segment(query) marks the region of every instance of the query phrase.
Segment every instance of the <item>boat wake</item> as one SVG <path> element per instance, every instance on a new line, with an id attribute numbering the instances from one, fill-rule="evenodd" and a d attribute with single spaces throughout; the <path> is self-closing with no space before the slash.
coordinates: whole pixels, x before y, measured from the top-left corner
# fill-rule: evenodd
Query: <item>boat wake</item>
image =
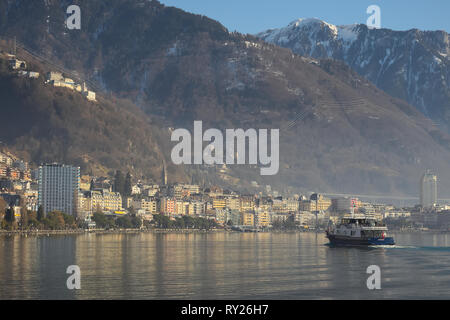
<path id="1" fill-rule="evenodd" d="M 421 250 L 440 251 L 450 251 L 450 247 L 434 246 L 416 246 L 396 245 L 374 245 L 372 246 L 368 246 L 371 248 L 377 248 L 396 249 L 406 249 Z"/>
<path id="2" fill-rule="evenodd" d="M 414 246 L 396 245 L 371 245 L 368 247 L 375 248 L 380 248 L 397 249 L 418 249 L 421 247 Z"/>

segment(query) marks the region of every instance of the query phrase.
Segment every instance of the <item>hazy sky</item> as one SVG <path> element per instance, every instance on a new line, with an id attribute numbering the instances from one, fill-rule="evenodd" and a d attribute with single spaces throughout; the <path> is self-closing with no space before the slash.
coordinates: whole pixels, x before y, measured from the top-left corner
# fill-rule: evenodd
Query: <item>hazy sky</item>
<path id="1" fill-rule="evenodd" d="M 381 10 L 381 27 L 397 30 L 405 30 L 413 28 L 424 30 L 445 30 L 450 33 L 450 0 L 312 0 L 308 1 L 302 0 L 166 0 L 159 0 L 165 5 L 177 7 L 189 12 L 205 15 L 220 22 L 231 31 L 238 31 L 242 33 L 256 33 L 271 28 L 276 28 L 285 26 L 290 22 L 299 18 L 318 18 L 336 25 L 359 23 L 366 23 L 368 16 L 366 9 L 371 5 L 378 5 Z"/>

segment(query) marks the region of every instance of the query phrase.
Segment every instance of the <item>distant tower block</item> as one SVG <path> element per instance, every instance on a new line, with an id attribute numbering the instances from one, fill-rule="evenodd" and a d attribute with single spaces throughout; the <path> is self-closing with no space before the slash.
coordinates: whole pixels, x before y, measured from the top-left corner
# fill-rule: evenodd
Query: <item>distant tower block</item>
<path id="1" fill-rule="evenodd" d="M 428 170 L 422 177 L 420 189 L 421 190 L 420 195 L 420 199 L 422 208 L 426 209 L 433 208 L 437 203 L 437 176 L 433 174 Z"/>

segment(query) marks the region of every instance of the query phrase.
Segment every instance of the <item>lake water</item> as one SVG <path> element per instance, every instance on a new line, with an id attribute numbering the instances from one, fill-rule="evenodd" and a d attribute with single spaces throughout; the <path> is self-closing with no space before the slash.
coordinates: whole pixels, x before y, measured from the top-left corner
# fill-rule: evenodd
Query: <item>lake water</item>
<path id="1" fill-rule="evenodd" d="M 36 237 L 0 236 L 0 299 L 450 299 L 450 234 L 394 234 L 397 245 L 391 248 L 348 248 L 328 247 L 324 234 L 306 233 L 220 233 L 205 234 L 158 234 L 148 233 L 126 234 L 91 234 L 60 236 L 42 236 Z M 369 265 L 378 265 L 381 269 L 381 290 L 368 290 L 366 283 L 369 274 L 365 272 Z M 81 290 L 68 290 L 66 284 L 69 275 L 65 271 L 69 265 L 79 265 L 81 272 Z"/>

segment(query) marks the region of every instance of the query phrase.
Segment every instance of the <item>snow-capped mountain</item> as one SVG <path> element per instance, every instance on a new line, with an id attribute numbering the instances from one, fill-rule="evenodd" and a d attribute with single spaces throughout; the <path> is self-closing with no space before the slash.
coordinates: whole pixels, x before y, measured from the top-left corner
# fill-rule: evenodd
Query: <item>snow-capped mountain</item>
<path id="1" fill-rule="evenodd" d="M 450 85 L 449 34 L 444 31 L 420 31 L 416 29 L 405 31 L 395 31 L 387 29 L 369 29 L 366 25 L 360 24 L 336 26 L 315 18 L 295 20 L 284 28 L 268 30 L 257 35 L 261 39 L 274 44 L 291 49 L 294 53 L 315 58 L 331 58 L 343 61 L 356 71 L 393 96 L 406 100 L 438 123 L 450 124 Z"/>

